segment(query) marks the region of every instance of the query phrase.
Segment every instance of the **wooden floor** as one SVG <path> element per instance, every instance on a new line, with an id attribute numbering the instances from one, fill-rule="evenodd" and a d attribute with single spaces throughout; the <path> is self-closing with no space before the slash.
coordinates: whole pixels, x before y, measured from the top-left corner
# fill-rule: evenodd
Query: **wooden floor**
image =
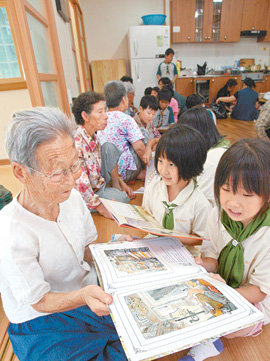
<path id="1" fill-rule="evenodd" d="M 262 334 L 254 338 L 250 337 L 233 340 L 227 340 L 223 338 L 224 350 L 222 354 L 216 357 L 207 359 L 210 360 L 222 361 L 270 361 L 270 325 L 264 327 Z M 254 123 L 229 119 L 216 121 L 220 133 L 233 143 L 241 138 L 256 137 L 254 129 Z M 93 218 L 98 231 L 98 242 L 106 242 L 111 238 L 111 234 L 116 233 L 128 233 L 142 238 L 146 233 L 125 228 L 118 227 L 115 222 L 104 218 L 94 213 Z M 0 183 L 12 191 L 13 195 L 20 191 L 21 187 L 12 174 L 10 166 L 2 166 L 0 169 Z M 0 360 L 2 361 L 13 360 L 9 345 L 5 354 L 1 353 L 4 343 L 7 342 L 7 338 L 3 339 L 6 335 L 3 331 L 1 326 L 7 327 L 7 323 L 0 307 Z M 184 351 L 158 359 L 162 361 L 177 361 L 179 357 L 184 355 L 187 351 Z M 137 195 L 136 199 L 131 202 L 134 204 L 141 204 L 142 199 L 142 195 Z M 132 188 L 136 189 L 142 186 L 143 182 L 137 182 Z"/>

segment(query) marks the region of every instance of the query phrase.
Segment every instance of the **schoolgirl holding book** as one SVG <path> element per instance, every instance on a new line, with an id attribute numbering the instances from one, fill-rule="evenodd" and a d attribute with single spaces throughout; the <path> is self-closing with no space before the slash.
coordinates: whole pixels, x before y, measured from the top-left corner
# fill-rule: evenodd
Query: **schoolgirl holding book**
<path id="1" fill-rule="evenodd" d="M 195 178 L 202 172 L 207 150 L 206 144 L 200 132 L 186 125 L 179 125 L 171 128 L 161 137 L 157 145 L 155 156 L 155 167 L 158 174 L 152 175 L 146 183 L 143 201 L 143 206 L 147 211 L 153 215 L 158 222 L 168 229 L 174 229 L 187 234 L 196 234 L 204 238 L 205 228 L 210 205 L 206 198 L 198 188 Z M 186 243 L 190 244 L 195 241 L 186 240 Z"/>
<path id="2" fill-rule="evenodd" d="M 230 338 L 252 336 L 256 336 L 262 332 L 262 325 L 270 322 L 270 280 L 269 276 L 270 268 L 270 210 L 269 206 L 270 194 L 270 147 L 268 142 L 256 139 L 242 139 L 227 150 L 222 157 L 217 168 L 214 188 L 217 207 L 211 210 L 206 230 L 207 237 L 202 246 L 202 258 L 195 259 L 197 263 L 205 267 L 207 271 L 217 273 L 216 277 L 234 288 L 250 302 L 264 313 L 264 321 L 226 336 Z M 224 350 L 220 338 L 193 347 L 186 356 L 179 360 L 186 361 L 201 361 L 218 354 Z"/>

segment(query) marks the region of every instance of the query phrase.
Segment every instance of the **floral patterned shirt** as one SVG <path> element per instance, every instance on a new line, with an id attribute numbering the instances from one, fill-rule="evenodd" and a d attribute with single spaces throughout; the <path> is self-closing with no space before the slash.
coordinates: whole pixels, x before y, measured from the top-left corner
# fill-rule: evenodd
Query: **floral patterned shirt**
<path id="1" fill-rule="evenodd" d="M 118 164 L 118 169 L 121 175 L 124 180 L 126 179 L 126 170 L 136 170 L 136 164 L 132 155 L 131 150 L 131 145 L 139 140 L 143 140 L 143 136 L 142 133 L 134 119 L 128 115 L 120 111 L 112 111 L 107 113 L 108 115 L 107 124 L 106 128 L 102 131 L 98 131 L 98 136 L 102 145 L 106 142 L 110 142 L 114 144 L 122 153 L 119 159 Z"/>
<path id="2" fill-rule="evenodd" d="M 88 208 L 93 209 L 97 207 L 101 203 L 98 196 L 94 193 L 101 188 L 105 182 L 103 177 L 101 175 L 101 147 L 100 143 L 98 139 L 95 135 L 91 137 L 83 126 L 78 126 L 75 137 L 75 145 L 79 155 L 84 161 L 82 168 L 82 173 L 80 178 L 76 182 L 75 187 L 81 194 Z"/>

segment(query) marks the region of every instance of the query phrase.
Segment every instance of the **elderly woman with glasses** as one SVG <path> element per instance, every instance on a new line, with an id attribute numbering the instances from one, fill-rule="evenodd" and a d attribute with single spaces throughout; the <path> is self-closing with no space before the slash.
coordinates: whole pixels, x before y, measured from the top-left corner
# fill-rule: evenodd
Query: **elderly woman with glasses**
<path id="1" fill-rule="evenodd" d="M 0 226 L 1 230 L 0 249 L 0 291 L 5 312 L 10 321 L 8 333 L 15 353 L 20 361 L 51 360 L 127 360 L 109 315 L 108 306 L 112 301 L 112 297 L 103 291 L 97 284 L 97 279 L 88 245 L 96 239 L 97 233 L 90 213 L 79 192 L 73 188 L 81 173 L 81 161 L 75 148 L 71 123 L 60 110 L 52 108 L 35 108 L 28 111 L 23 111 L 14 115 L 6 136 L 6 146 L 15 177 L 23 184 L 23 190 L 0 213 Z"/>

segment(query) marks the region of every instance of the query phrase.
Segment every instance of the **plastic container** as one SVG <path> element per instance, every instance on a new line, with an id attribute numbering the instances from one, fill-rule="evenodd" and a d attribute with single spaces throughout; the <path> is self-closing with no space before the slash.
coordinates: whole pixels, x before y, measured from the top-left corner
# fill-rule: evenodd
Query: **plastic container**
<path id="1" fill-rule="evenodd" d="M 165 21 L 166 17 L 166 15 L 162 14 L 150 14 L 141 17 L 144 24 L 147 25 L 163 25 Z"/>

